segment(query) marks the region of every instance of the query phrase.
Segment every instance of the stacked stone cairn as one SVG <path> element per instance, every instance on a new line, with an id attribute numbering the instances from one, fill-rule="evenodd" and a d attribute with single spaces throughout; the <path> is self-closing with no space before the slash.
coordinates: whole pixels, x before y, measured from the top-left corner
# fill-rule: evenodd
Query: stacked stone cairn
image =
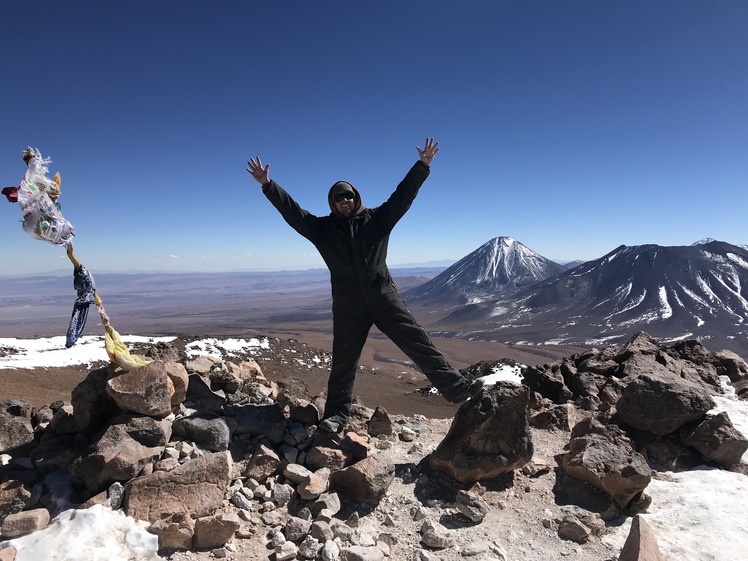
<path id="1" fill-rule="evenodd" d="M 70 400 L 35 409 L 24 401 L 0 401 L 0 559 L 14 559 L 6 540 L 44 529 L 60 509 L 48 483 L 50 475 L 67 474 L 72 494 L 64 508 L 87 508 L 103 504 L 149 524 L 163 554 L 181 550 L 211 550 L 216 557 L 227 557 L 243 539 L 264 545 L 254 558 L 368 561 L 403 557 L 394 527 L 394 504 L 384 508 L 389 487 L 396 478 L 416 485 L 421 502 L 407 505 L 410 518 L 418 527 L 422 559 L 429 559 L 429 552 L 456 547 L 447 530 L 428 516 L 423 505 L 444 504 L 473 524 L 479 525 L 491 507 L 480 497 L 483 484 L 519 470 L 524 474 L 555 473 L 558 496 L 573 506 L 555 523 L 560 537 L 582 544 L 605 531 L 605 523 L 646 511 L 649 502 L 644 492 L 655 470 L 683 470 L 705 463 L 746 473 L 741 458 L 748 444 L 725 414 L 709 414 L 714 404 L 711 396 L 723 392 L 720 376 L 728 377 L 740 398 L 748 397 L 748 364 L 731 352 L 710 353 L 695 340 L 664 347 L 642 332 L 624 345 L 581 353 L 550 364 L 523 368 L 523 384 L 498 383 L 458 409 L 446 436 L 430 454 L 417 444 L 428 420 L 417 417 L 394 419 L 381 406 L 374 411 L 357 404 L 344 435 L 332 436 L 316 431 L 324 398 L 299 395 L 266 379 L 256 362 L 234 363 L 214 356 L 189 359 L 175 350 L 171 359 L 161 359 L 127 373 L 110 366 L 93 370 L 73 391 Z M 568 431 L 568 450 L 557 457 L 555 467 L 534 464 L 532 430 Z M 649 547 L 657 559 L 656 539 L 638 516 L 623 552 Z M 394 464 L 387 451 L 406 442 L 413 462 Z M 469 377 L 489 372 L 498 362 L 477 364 L 463 372 Z M 470 544 L 462 544 L 461 555 L 473 555 Z M 491 559 L 505 555 L 494 543 Z"/>

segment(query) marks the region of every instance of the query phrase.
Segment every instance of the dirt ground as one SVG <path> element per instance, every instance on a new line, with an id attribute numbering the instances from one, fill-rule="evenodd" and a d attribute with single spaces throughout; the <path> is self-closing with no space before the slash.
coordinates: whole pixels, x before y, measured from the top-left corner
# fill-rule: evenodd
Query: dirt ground
<path id="1" fill-rule="evenodd" d="M 384 406 L 391 414 L 409 415 L 420 414 L 430 418 L 453 417 L 456 407 L 437 395 L 425 395 L 416 391 L 428 386 L 428 382 L 422 374 L 407 364 L 407 358 L 388 340 L 379 334 L 373 332 L 362 354 L 361 370 L 357 376 L 354 394 L 360 403 L 368 407 Z M 235 336 L 240 337 L 267 336 L 278 339 L 272 346 L 278 348 L 259 357 L 249 357 L 257 360 L 267 377 L 277 382 L 303 384 L 310 395 L 319 394 L 326 388 L 328 367 L 310 368 L 305 364 L 295 364 L 284 359 L 282 350 L 294 349 L 295 353 L 329 352 L 332 337 L 325 331 L 303 331 L 280 327 L 269 333 L 246 332 Z M 58 401 L 70 401 L 71 392 L 97 364 L 90 367 L 84 365 L 72 367 L 0 370 L 0 399 L 23 399 L 37 408 Z M 532 348 L 528 351 L 515 349 L 496 343 L 443 339 L 435 339 L 435 343 L 456 368 L 464 368 L 482 360 L 494 360 L 508 358 L 524 364 L 540 364 L 571 354 L 573 348 Z"/>

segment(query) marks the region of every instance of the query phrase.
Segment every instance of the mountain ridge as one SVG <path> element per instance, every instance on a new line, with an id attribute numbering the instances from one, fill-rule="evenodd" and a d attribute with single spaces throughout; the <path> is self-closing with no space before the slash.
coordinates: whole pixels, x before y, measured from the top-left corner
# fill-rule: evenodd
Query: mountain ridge
<path id="1" fill-rule="evenodd" d="M 471 325 L 472 335 L 483 327 L 484 335 L 512 336 L 516 343 L 519 332 L 531 333 L 535 341 L 558 344 L 588 344 L 621 340 L 634 332 L 645 330 L 654 336 L 674 340 L 686 338 L 736 340 L 738 348 L 745 350 L 748 331 L 748 249 L 724 242 L 710 241 L 690 246 L 661 246 L 654 244 L 635 246 L 622 245 L 605 255 L 521 289 L 509 296 L 503 295 L 449 312 L 439 321 L 441 325 Z"/>

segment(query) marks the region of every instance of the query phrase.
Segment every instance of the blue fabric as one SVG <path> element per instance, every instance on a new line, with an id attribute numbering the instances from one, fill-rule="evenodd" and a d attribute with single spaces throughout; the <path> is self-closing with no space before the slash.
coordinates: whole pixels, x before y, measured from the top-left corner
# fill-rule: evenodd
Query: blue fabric
<path id="1" fill-rule="evenodd" d="M 77 292 L 77 298 L 74 304 L 73 311 L 67 333 L 66 342 L 66 348 L 72 347 L 77 341 L 82 333 L 86 323 L 90 304 L 95 301 L 95 283 L 92 276 L 82 264 L 74 270 L 74 287 Z"/>

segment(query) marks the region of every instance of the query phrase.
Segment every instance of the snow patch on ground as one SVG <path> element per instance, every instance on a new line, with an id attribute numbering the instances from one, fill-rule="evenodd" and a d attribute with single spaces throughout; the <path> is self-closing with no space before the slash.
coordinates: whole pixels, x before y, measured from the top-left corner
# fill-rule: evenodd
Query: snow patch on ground
<path id="1" fill-rule="evenodd" d="M 13 348 L 16 352 L 0 358 L 0 369 L 28 369 L 85 365 L 90 366 L 96 363 L 109 363 L 109 358 L 105 349 L 104 336 L 82 336 L 72 348 L 65 348 L 66 336 L 47 337 L 49 338 L 30 339 L 0 338 L 0 348 Z M 119 335 L 124 344 L 170 342 L 176 337 L 148 337 L 128 335 Z"/>

